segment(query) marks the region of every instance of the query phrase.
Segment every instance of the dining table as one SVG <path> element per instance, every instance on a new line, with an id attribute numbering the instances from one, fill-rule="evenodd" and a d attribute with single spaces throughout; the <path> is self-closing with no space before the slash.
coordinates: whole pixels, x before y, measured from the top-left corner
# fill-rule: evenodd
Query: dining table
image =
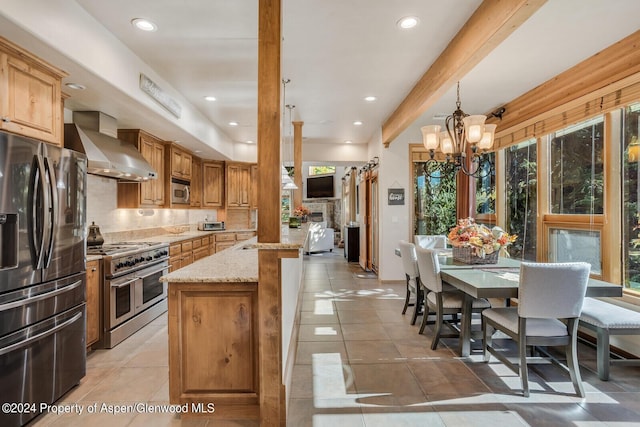
<path id="1" fill-rule="evenodd" d="M 469 356 L 471 352 L 472 329 L 472 303 L 474 298 L 503 298 L 507 300 L 518 296 L 520 261 L 508 258 L 499 257 L 497 264 L 464 264 L 447 256 L 445 261 L 440 263 L 442 281 L 447 283 L 463 292 L 464 296 L 463 305 L 461 310 L 459 346 L 459 355 L 463 357 Z M 586 297 L 622 297 L 622 289 L 621 285 L 590 278 L 587 286 Z"/>

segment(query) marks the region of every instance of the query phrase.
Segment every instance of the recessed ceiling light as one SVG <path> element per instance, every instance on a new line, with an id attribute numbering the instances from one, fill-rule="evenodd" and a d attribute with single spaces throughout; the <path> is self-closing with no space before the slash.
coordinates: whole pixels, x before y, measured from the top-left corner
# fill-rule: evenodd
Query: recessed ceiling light
<path id="1" fill-rule="evenodd" d="M 131 21 L 131 22 L 134 27 L 143 31 L 152 32 L 157 30 L 157 28 L 156 24 L 144 18 L 136 18 Z"/>
<path id="2" fill-rule="evenodd" d="M 216 101 L 216 97 L 214 96 L 206 96 L 203 98 L 207 101 L 211 102 Z"/>
<path id="3" fill-rule="evenodd" d="M 354 120 L 353 125 L 358 126 L 362 125 L 364 123 L 361 121 L 355 121 Z"/>
<path id="4" fill-rule="evenodd" d="M 201 153 L 202 151 L 203 150 L 199 150 L 197 149 L 192 151 L 195 153 Z"/>
<path id="5" fill-rule="evenodd" d="M 418 18 L 413 16 L 406 16 L 408 17 L 404 17 L 397 21 L 397 24 L 400 28 L 405 29 L 409 29 L 415 27 L 419 22 Z"/>
<path id="6" fill-rule="evenodd" d="M 227 124 L 230 126 L 238 126 L 238 122 L 232 121 Z"/>
<path id="7" fill-rule="evenodd" d="M 368 102 L 372 102 L 376 100 L 377 98 L 374 96 L 367 96 L 363 99 Z"/>
<path id="8" fill-rule="evenodd" d="M 82 90 L 86 89 L 86 86 L 83 85 L 78 83 L 68 82 L 70 83 L 66 83 L 66 86 L 72 89 L 78 90 Z"/>
<path id="9" fill-rule="evenodd" d="M 246 143 L 248 144 L 252 144 L 255 142 L 252 140 L 247 140 Z"/>
<path id="10" fill-rule="evenodd" d="M 350 144 L 353 142 L 350 140 L 345 140 L 344 143 L 346 144 Z"/>

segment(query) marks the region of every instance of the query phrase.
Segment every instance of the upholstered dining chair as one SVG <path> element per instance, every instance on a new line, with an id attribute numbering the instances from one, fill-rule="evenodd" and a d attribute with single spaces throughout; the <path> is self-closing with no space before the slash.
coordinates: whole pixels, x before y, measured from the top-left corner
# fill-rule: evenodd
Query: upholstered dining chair
<path id="1" fill-rule="evenodd" d="M 410 306 L 414 306 L 414 310 L 411 323 L 413 325 L 416 323 L 417 317 L 420 313 L 423 299 L 423 292 L 419 284 L 418 271 L 416 260 L 416 253 L 414 244 L 408 242 L 400 239 L 399 246 L 403 268 L 406 278 L 406 291 L 405 302 L 402 313 L 405 314 L 408 307 Z M 411 295 L 415 295 L 415 303 L 410 303 Z"/>
<path id="2" fill-rule="evenodd" d="M 444 235 L 414 235 L 414 244 L 418 247 L 434 249 L 443 249 L 447 247 L 447 237 Z"/>
<path id="3" fill-rule="evenodd" d="M 444 286 L 440 274 L 440 267 L 437 250 L 417 247 L 416 250 L 419 278 L 427 293 L 425 312 L 433 310 L 436 316 L 435 325 L 435 330 L 430 349 L 435 350 L 441 338 L 459 337 L 459 330 L 449 321 L 444 319 L 444 315 L 454 315 L 454 320 L 457 320 L 457 314 L 461 312 L 465 295 L 460 291 L 451 287 Z M 472 303 L 472 312 L 479 312 L 490 307 L 489 301 L 483 298 L 479 299 L 474 299 Z M 442 334 L 442 325 L 450 327 L 453 332 L 448 334 Z M 420 333 L 424 330 L 425 321 L 421 326 Z"/>
<path id="4" fill-rule="evenodd" d="M 554 361 L 569 372 L 576 394 L 581 397 L 585 397 L 577 359 L 577 330 L 590 272 L 590 265 L 582 262 L 570 263 L 528 263 L 522 262 L 520 271 L 517 307 L 500 307 L 484 310 L 483 315 L 484 361 L 488 362 L 491 354 L 521 377 L 523 396 L 529 397 L 527 358 L 527 346 L 565 346 L 566 366 Z M 492 335 L 495 330 L 501 331 L 518 343 L 519 364 L 511 362 L 504 354 L 493 347 Z"/>

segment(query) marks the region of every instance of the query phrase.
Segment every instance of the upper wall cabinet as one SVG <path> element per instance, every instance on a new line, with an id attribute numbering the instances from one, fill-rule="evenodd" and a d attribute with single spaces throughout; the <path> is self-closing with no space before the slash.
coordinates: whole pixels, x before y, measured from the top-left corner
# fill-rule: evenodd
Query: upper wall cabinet
<path id="1" fill-rule="evenodd" d="M 202 176 L 203 180 L 202 203 L 202 207 L 222 207 L 224 199 L 224 165 L 222 162 L 204 161 L 202 165 Z"/>
<path id="2" fill-rule="evenodd" d="M 51 143 L 59 146 L 63 145 L 63 129 L 61 81 L 67 74 L 18 47 L 0 36 L 0 129 Z"/>
<path id="3" fill-rule="evenodd" d="M 131 143 L 136 146 L 141 153 L 143 157 L 147 160 L 157 173 L 157 179 L 139 183 L 135 182 L 118 182 L 118 208 L 134 208 L 142 206 L 150 206 L 157 207 L 165 205 L 165 174 L 164 169 L 165 145 L 163 141 L 144 131 L 139 129 L 120 129 L 118 132 L 118 138 L 123 141 Z"/>
<path id="4" fill-rule="evenodd" d="M 247 163 L 226 163 L 226 202 L 227 207 L 250 207 L 251 179 L 251 170 L 250 172 L 251 164 Z"/>
<path id="5" fill-rule="evenodd" d="M 171 177 L 191 181 L 192 159 L 192 155 L 187 151 L 176 145 L 172 145 L 170 151 L 170 165 Z"/>
<path id="6" fill-rule="evenodd" d="M 191 166 L 190 205 L 193 208 L 201 208 L 202 206 L 203 185 L 202 174 L 202 161 L 196 156 L 192 157 L 192 162 Z"/>
<path id="7" fill-rule="evenodd" d="M 255 209 L 259 208 L 258 207 L 258 168 L 257 164 L 252 164 L 250 168 L 250 186 L 251 190 L 250 197 L 250 208 Z"/>

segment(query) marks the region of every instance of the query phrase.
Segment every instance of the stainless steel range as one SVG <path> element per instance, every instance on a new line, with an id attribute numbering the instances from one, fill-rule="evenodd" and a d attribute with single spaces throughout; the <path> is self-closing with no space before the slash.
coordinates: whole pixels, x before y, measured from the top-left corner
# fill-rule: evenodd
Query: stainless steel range
<path id="1" fill-rule="evenodd" d="M 160 277 L 168 273 L 169 265 L 168 243 L 162 243 L 120 242 L 103 246 L 99 248 L 88 248 L 86 253 L 103 255 L 104 286 L 103 290 L 104 312 L 104 336 L 101 343 L 104 348 L 112 348 L 160 315 L 167 311 L 167 283 L 159 281 Z"/>

